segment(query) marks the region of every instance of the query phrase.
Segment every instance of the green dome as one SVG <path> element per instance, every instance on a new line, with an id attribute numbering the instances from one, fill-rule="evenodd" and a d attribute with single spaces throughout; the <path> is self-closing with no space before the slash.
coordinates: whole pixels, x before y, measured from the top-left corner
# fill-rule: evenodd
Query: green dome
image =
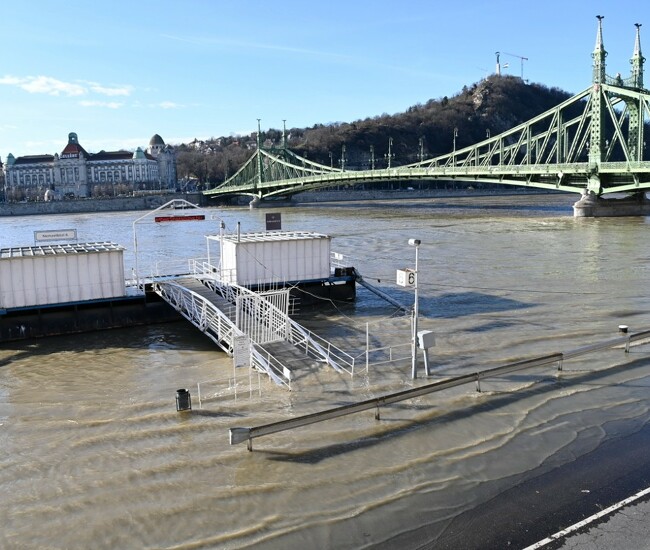
<path id="1" fill-rule="evenodd" d="M 144 159 L 146 158 L 144 153 L 142 149 L 139 146 L 134 153 L 132 158 L 135 159 Z"/>

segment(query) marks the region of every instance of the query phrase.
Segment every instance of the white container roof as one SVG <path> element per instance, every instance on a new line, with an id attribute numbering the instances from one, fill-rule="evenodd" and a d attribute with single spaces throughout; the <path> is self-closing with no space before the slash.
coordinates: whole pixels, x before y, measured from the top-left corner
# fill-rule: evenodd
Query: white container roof
<path id="1" fill-rule="evenodd" d="M 241 243 L 264 242 L 273 242 L 297 240 L 331 239 L 328 235 L 311 232 L 301 231 L 275 231 L 271 232 L 243 233 L 238 236 L 237 234 L 217 235 L 208 236 L 209 239 L 218 240 L 223 239 L 224 242 Z"/>
<path id="2" fill-rule="evenodd" d="M 109 242 L 97 242 L 93 243 L 54 244 L 6 248 L 0 248 L 0 259 L 34 257 L 96 253 L 123 251 L 125 247 Z"/>

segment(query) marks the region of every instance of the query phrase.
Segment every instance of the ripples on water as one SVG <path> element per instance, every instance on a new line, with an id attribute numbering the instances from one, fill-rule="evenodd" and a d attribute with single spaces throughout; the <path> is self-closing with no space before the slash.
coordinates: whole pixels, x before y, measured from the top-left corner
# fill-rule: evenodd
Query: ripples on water
<path id="1" fill-rule="evenodd" d="M 626 355 L 620 349 L 565 363 L 561 376 L 551 368 L 484 381 L 481 394 L 466 386 L 384 408 L 378 423 L 371 411 L 256 440 L 254 453 L 228 445 L 228 428 L 272 422 L 432 381 L 410 379 L 410 365 L 365 367 L 361 358 L 354 381 L 323 367 L 300 376 L 291 394 L 263 380 L 263 396 L 211 399 L 199 410 L 196 383 L 232 376 L 231 362 L 191 326 L 179 323 L 3 345 L 0 351 L 0 482 L 2 491 L 0 548 L 311 548 L 415 547 L 439 536 L 454 518 L 513 485 L 592 450 L 606 439 L 637 430 L 649 420 L 648 348 L 639 346 Z M 494 197 L 472 201 L 456 199 L 417 202 L 322 205 L 281 210 L 284 229 L 317 231 L 333 235 L 332 249 L 348 255 L 368 280 L 406 304 L 412 303 L 413 293 L 394 286 L 395 270 L 413 265 L 414 251 L 405 244 L 410 237 L 420 238 L 420 327 L 435 331 L 438 346 L 431 350 L 435 379 L 492 367 L 526 357 L 572 349 L 616 335 L 618 323 L 640 330 L 649 327 L 646 287 L 650 249 L 645 218 L 574 220 L 568 197 Z M 387 325 L 393 308 L 361 288 L 357 302 L 298 313 L 299 321 L 354 354 L 362 353 L 367 322 L 376 345 L 408 341 L 408 327 L 403 317 Z M 111 240 L 125 246 L 127 270 L 133 263 L 133 220 L 142 213 L 129 213 L 0 219 L 5 244 L 30 245 L 34 230 L 77 227 L 82 241 Z M 217 221 L 179 226 L 143 224 L 136 228 L 142 264 L 150 267 L 161 256 L 167 259 L 205 256 L 204 233 L 218 232 Z M 214 210 L 231 230 L 261 230 L 265 210 Z M 186 415 L 175 412 L 175 390 L 184 386 L 192 392 L 194 411 Z"/>

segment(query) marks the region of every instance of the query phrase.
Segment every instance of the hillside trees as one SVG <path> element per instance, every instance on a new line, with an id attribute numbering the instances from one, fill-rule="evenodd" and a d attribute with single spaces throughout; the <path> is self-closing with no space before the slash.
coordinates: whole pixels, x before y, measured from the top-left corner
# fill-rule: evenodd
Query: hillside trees
<path id="1" fill-rule="evenodd" d="M 455 96 L 429 100 L 425 103 L 413 105 L 403 112 L 391 115 L 385 113 L 374 117 L 355 121 L 315 125 L 309 128 L 292 128 L 287 131 L 287 145 L 296 153 L 313 161 L 329 166 L 339 167 L 343 145 L 346 150 L 346 167 L 350 169 L 369 168 L 371 160 L 371 145 L 374 149 L 375 167 L 386 167 L 390 141 L 393 166 L 418 161 L 421 141 L 425 159 L 451 152 L 454 144 L 460 148 L 479 142 L 489 135 L 495 136 L 557 105 L 570 97 L 568 93 L 539 84 L 528 84 L 515 76 L 492 76 L 464 89 Z M 248 160 L 255 150 L 256 134 L 249 136 L 212 139 L 204 142 L 178 146 L 178 178 L 194 177 L 206 186 L 213 187 L 232 175 Z M 282 130 L 271 129 L 263 132 L 262 141 L 265 145 L 281 146 Z"/>

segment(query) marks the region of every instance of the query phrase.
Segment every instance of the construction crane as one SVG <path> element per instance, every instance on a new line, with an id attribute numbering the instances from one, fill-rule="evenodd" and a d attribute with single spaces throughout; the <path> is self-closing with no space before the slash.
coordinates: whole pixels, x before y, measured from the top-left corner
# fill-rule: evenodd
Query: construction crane
<path id="1" fill-rule="evenodd" d="M 523 76 L 523 62 L 528 60 L 528 58 L 523 56 L 518 55 L 505 52 L 500 52 L 504 55 L 507 55 L 513 57 L 519 58 L 520 59 L 521 69 L 521 78 L 523 82 Z"/>

